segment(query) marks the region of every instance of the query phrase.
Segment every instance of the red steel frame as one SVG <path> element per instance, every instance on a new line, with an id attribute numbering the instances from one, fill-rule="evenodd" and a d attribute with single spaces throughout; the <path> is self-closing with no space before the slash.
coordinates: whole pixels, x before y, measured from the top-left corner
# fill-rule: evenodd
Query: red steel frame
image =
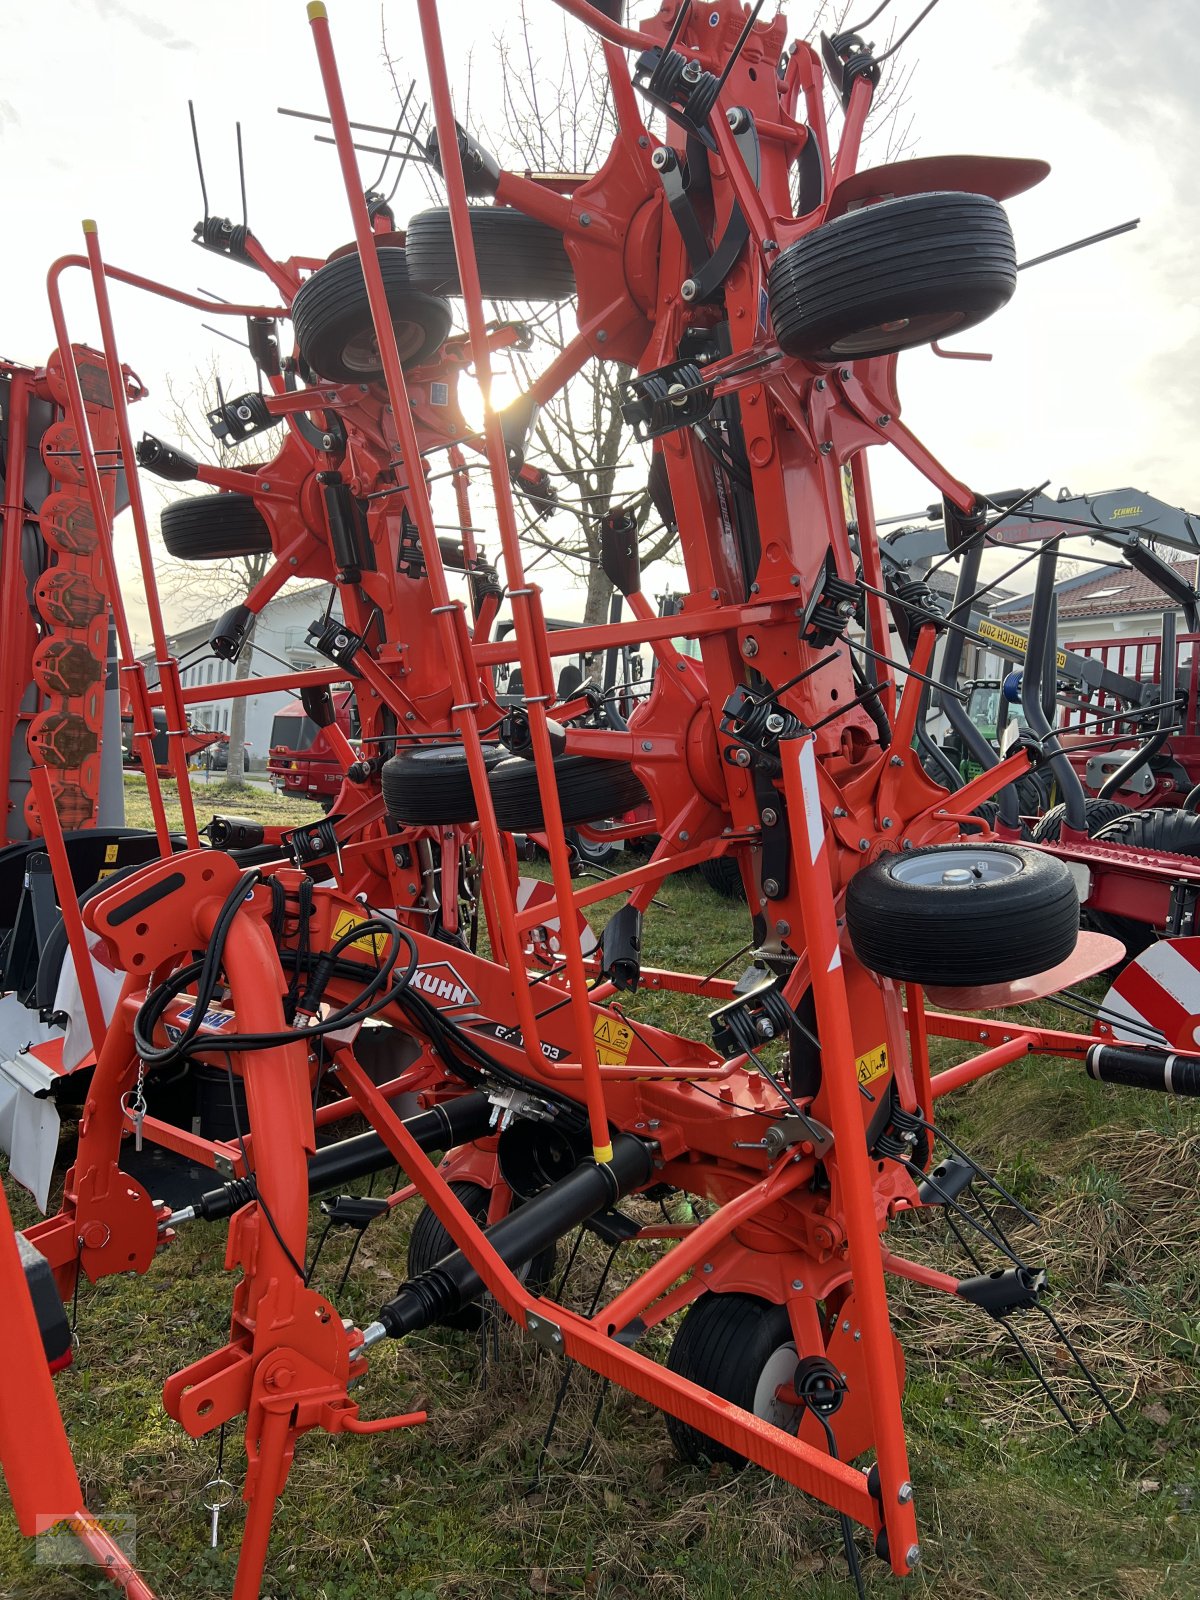
<path id="1" fill-rule="evenodd" d="M 356 492 L 379 494 L 391 451 L 406 469 L 372 524 L 379 571 L 341 589 L 349 627 L 365 630 L 375 606 L 384 617 L 381 643 L 354 660 L 367 743 L 385 714 L 461 741 L 478 809 L 478 828 L 432 830 L 455 861 L 467 849 L 485 864 L 480 892 L 494 959 L 449 946 L 426 932 L 394 852 L 423 830 L 392 831 L 370 783 L 343 786 L 337 872 L 314 889 L 311 949 L 328 949 L 342 920 L 384 905 L 414 943 L 419 970 L 447 961 L 504 1036 L 486 1035 L 494 1059 L 585 1107 L 595 1161 L 611 1161 L 613 1131 L 653 1130 L 655 1179 L 716 1199 L 719 1209 L 692 1230 L 645 1230 L 671 1248 L 590 1318 L 533 1295 L 499 1256 L 345 1043 L 334 1054 L 345 1102 L 364 1113 L 504 1310 L 524 1329 L 552 1323 L 562 1351 L 882 1534 L 895 1572 L 907 1573 L 920 1557 L 885 1272 L 953 1291 L 955 1281 L 898 1257 L 880 1243 L 889 1216 L 920 1203 L 906 1173 L 869 1159 L 857 1063 L 887 1047 L 878 1087 L 930 1119 L 941 1094 L 1033 1051 L 1080 1059 L 1092 1041 L 1079 1035 L 927 1012 L 920 990 L 878 978 L 858 965 L 840 930 L 841 897 L 853 872 L 882 851 L 957 839 L 960 819 L 1028 764 L 1016 754 L 948 799 L 910 752 L 921 682 L 884 689 L 895 727 L 890 753 L 879 748 L 843 653 L 781 697 L 806 730 L 779 746 L 791 855 L 789 881 L 763 907 L 771 935 L 794 960 L 782 994 L 794 1006 L 811 987 L 820 1035 L 821 1083 L 808 1111 L 832 1132 L 821 1189 L 811 1143 L 773 1162 L 754 1143 L 783 1112 L 779 1096 L 746 1061 L 628 1017 L 579 945 L 577 911 L 615 892 L 644 908 L 667 875 L 706 856 L 735 852 L 751 884 L 764 821 L 749 778 L 728 759 L 718 715 L 751 661 L 769 684 L 792 680 L 821 653 L 798 639 L 798 604 L 822 582 L 826 553 L 853 579 L 840 472 L 850 466 L 867 582 L 880 586 L 865 448 L 892 442 L 962 511 L 975 501 L 902 424 L 891 356 L 826 369 L 778 358 L 748 374 L 737 368 L 773 350 L 757 316 L 769 255 L 821 223 L 855 168 L 871 85 L 855 82 L 836 159 L 827 151 L 817 56 L 796 45 L 781 83 L 782 21 L 756 27 L 713 115 L 716 218 L 741 207 L 752 233 L 724 288 L 735 353 L 709 370 L 720 392 L 739 394 L 765 550 L 754 592 L 744 601 L 720 546 L 713 477 L 689 432 L 663 440 L 691 587 L 681 615 L 662 620 L 634 593 L 631 622 L 551 633 L 524 569 L 500 416 L 488 406 L 481 445 L 491 472 L 514 634 L 500 646 L 449 588 L 421 457 L 450 443 L 422 412 L 420 378 L 402 369 L 323 4 L 308 9 L 385 377 L 373 398 L 325 385 L 268 401 L 281 417 L 321 407 L 345 419 Z M 259 1198 L 232 1219 L 226 1265 L 239 1268 L 229 1343 L 166 1381 L 166 1408 L 195 1437 L 246 1413 L 248 1512 L 234 1597 L 257 1597 L 274 1507 L 300 1434 L 313 1428 L 362 1433 L 412 1425 L 419 1415 L 362 1420 L 347 1385 L 368 1371 L 360 1334 L 294 1271 L 305 1256 L 308 1214 L 305 1156 L 315 1148 L 311 1056 L 300 1034 L 269 1052 L 231 1058 L 245 1084 Z M 123 1100 L 137 1072 L 132 1017 L 153 982 L 212 939 L 215 915 L 242 877 L 230 856 L 193 848 L 115 885 L 88 903 L 85 919 L 129 977 L 98 1052 L 62 1211 L 30 1231 L 66 1291 L 84 1274 L 147 1269 L 171 1235 L 146 1191 L 119 1171 Z M 506 172 L 496 198 L 562 228 L 578 279 L 580 336 L 536 386 L 549 394 L 595 353 L 653 369 L 670 360 L 695 314 L 680 294 L 688 259 L 664 208 L 622 48 L 662 43 L 673 5 L 641 31 L 618 27 L 581 0 L 558 2 L 601 34 L 621 133 L 604 167 L 568 193 Z M 569 727 L 566 750 L 631 761 L 650 794 L 662 840 L 651 861 L 595 888 L 573 889 L 552 758 L 553 655 L 648 641 L 661 669 L 628 734 Z M 835 1460 L 811 1417 L 790 1436 L 614 1339 L 636 1317 L 656 1323 L 707 1290 L 750 1292 L 786 1305 L 800 1352 L 828 1352 L 848 1378 Z M 498 827 L 484 762 L 484 739 L 497 714 L 489 667 L 502 659 L 520 662 L 556 900 L 518 914 L 511 843 Z M 322 455 L 291 432 L 268 476 L 202 470 L 212 487 L 255 493 L 279 540 L 263 598 L 288 575 L 329 570 L 324 528 L 310 483 Z M 285 984 L 265 886 L 251 887 L 228 932 L 229 1005 L 245 1031 L 280 1032 Z M 486 327 L 462 166 L 453 155 L 443 164 L 469 333 L 453 359 L 470 359 L 487 398 L 496 333 Z M 135 666 L 119 608 L 122 658 L 143 732 L 158 699 L 178 733 L 185 703 L 217 696 L 182 690 L 166 650 L 140 493 L 133 489 L 134 520 L 163 688 L 152 698 Z M 110 372 L 120 372 L 107 290 L 109 278 L 221 313 L 279 316 L 278 308 L 214 306 L 103 263 L 93 224 L 85 255 L 56 263 L 50 287 L 60 348 L 70 351 L 56 280 L 68 264 L 89 269 Z M 712 0 L 680 38 L 705 69 L 719 70 L 745 17 L 733 0 Z M 436 0 L 417 0 L 441 150 L 458 148 Z M 826 204 L 802 220 L 791 215 L 788 164 L 805 139 L 817 138 L 828 179 Z M 399 496 L 417 530 L 425 571 L 419 591 L 395 575 Z M 561 964 L 527 984 L 529 943 L 550 908 L 559 916 Z M 753 181 L 724 115 L 734 104 L 750 108 L 761 136 L 761 171 Z M 931 1075 L 930 1034 L 986 1046 L 971 1062 Z M 402 1081 L 436 1097 L 460 1089 L 428 1049 Z M 728 999 L 729 982 L 655 970 L 646 986 Z M 0 1454 L 21 1495 L 44 1488 L 13 1439 L 0 1434 Z M 301 278 L 251 241 L 250 254 L 288 301 Z M 626 1028 L 625 1059 L 602 1059 L 595 1030 L 615 1021 Z M 292 896 L 304 875 L 282 862 L 265 870 Z M 877 1486 L 848 1462 L 870 1446 L 878 1458 Z M 676 655 L 669 640 L 698 638 L 701 663 Z M 127 413 L 116 405 L 124 461 L 134 460 Z M 912 666 L 927 670 L 934 634 L 924 630 Z M 874 636 L 886 637 L 886 613 L 872 601 Z M 428 622 L 412 620 L 416 595 L 428 595 Z M 100 481 L 80 432 L 94 498 Z M 400 1007 L 382 1018 L 414 1032 Z M 343 681 L 337 668 L 304 681 Z M 354 998 L 339 978 L 328 997 Z"/>

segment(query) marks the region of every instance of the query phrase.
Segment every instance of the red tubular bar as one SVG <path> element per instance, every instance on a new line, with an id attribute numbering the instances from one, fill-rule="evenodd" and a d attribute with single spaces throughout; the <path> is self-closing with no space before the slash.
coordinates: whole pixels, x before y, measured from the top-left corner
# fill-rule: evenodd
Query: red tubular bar
<path id="1" fill-rule="evenodd" d="M 480 282 L 436 0 L 417 0 L 439 145 L 442 152 L 454 152 L 442 160 L 460 280 L 463 289 L 476 377 L 484 397 L 486 450 L 491 467 L 495 503 L 514 622 L 526 688 L 530 736 L 550 858 L 573 1011 L 575 1017 L 594 1156 L 599 1161 L 611 1160 L 612 1151 L 605 1098 L 587 996 L 587 978 L 571 892 L 571 858 L 565 835 L 543 695 L 553 691 L 537 594 L 526 585 L 501 420 L 491 404 L 492 371 Z"/>
<path id="2" fill-rule="evenodd" d="M 103 268 L 106 277 L 211 315 L 263 318 L 277 320 L 288 317 L 287 308 L 215 301 L 190 294 L 137 273 L 106 263 Z M 87 256 L 69 255 L 58 259 L 51 268 L 51 278 L 56 279 L 65 268 L 74 267 L 87 269 L 91 266 Z"/>
<path id="3" fill-rule="evenodd" d="M 801 904 L 822 1057 L 823 1078 L 830 1105 L 850 1260 L 863 1326 L 862 1349 L 893 1570 L 903 1576 L 910 1570 L 909 1551 L 918 1548 L 914 1501 L 900 1502 L 899 1488 L 909 1480 L 908 1460 L 875 1211 L 873 1187 L 858 1094 L 853 1037 L 819 797 L 814 739 L 810 736 L 780 742 L 784 787 L 796 842 L 793 863 L 797 894 Z"/>
<path id="4" fill-rule="evenodd" d="M 604 40 L 625 49 L 642 51 L 660 42 L 636 30 L 628 28 L 614 21 L 585 0 L 555 0 L 556 4 L 574 18 L 584 23 Z"/>
<path id="5" fill-rule="evenodd" d="M 360 188 L 351 130 L 337 68 L 327 17 L 321 0 L 312 0 L 308 13 L 357 242 L 364 279 L 403 459 L 415 463 L 421 456 L 370 222 Z M 461 605 L 451 603 L 427 485 L 421 473 L 410 472 L 409 503 L 418 533 L 456 703 L 464 709 L 462 720 L 463 745 L 478 810 L 484 848 L 490 860 L 504 859 L 482 752 L 472 664 L 468 651 Z M 488 919 L 496 943 L 511 973 L 523 973 L 523 945 L 512 921 L 512 906 L 485 874 L 483 885 Z M 533 1060 L 540 1058 L 540 1037 L 530 991 L 519 977 L 514 984 L 514 999 L 525 1049 Z M 449 143 L 457 150 L 454 133 Z"/>
<path id="6" fill-rule="evenodd" d="M 837 185 L 852 175 L 856 169 L 864 126 L 873 98 L 874 87 L 868 77 L 859 76 L 854 81 L 845 114 L 842 135 L 834 162 L 833 175 L 833 184 L 826 197 L 827 201 L 831 199 Z"/>
<path id="7" fill-rule="evenodd" d="M 181 704 L 187 705 L 239 698 L 285 690 L 294 691 L 297 683 L 296 675 L 282 673 L 241 680 L 229 680 L 218 684 L 182 687 L 180 694 Z M 344 668 L 306 670 L 303 677 L 304 686 L 329 686 L 345 682 L 347 675 Z M 149 691 L 148 698 L 151 706 L 162 707 L 164 698 L 159 692 Z"/>
<path id="8" fill-rule="evenodd" d="M 900 1257 L 885 1249 L 880 1252 L 884 1271 L 917 1283 L 924 1287 L 931 1288 L 953 1295 L 957 1294 L 958 1280 L 933 1268 Z"/>
<path id="9" fill-rule="evenodd" d="M 608 1334 L 617 1334 L 629 1325 L 685 1274 L 689 1272 L 738 1227 L 768 1204 L 784 1196 L 810 1174 L 799 1165 L 787 1163 L 782 1169 L 750 1187 L 695 1227 L 655 1264 L 600 1310 L 593 1319 Z M 643 1237 L 655 1237 L 655 1231 L 643 1230 Z"/>
<path id="10" fill-rule="evenodd" d="M 865 595 L 866 612 L 870 623 L 871 645 L 878 653 L 887 654 L 890 635 L 890 619 L 887 604 L 883 598 L 884 582 L 876 529 L 873 499 L 865 451 L 856 452 L 850 463 L 855 513 L 859 529 L 859 547 L 864 579 L 871 586 Z M 890 721 L 895 722 L 896 708 L 896 689 L 893 681 L 879 692 Z M 920 696 L 919 692 L 913 700 L 914 720 Z M 896 743 L 903 748 L 908 741 L 897 736 Z M 920 685 L 914 682 L 912 687 L 919 691 Z"/>
<path id="11" fill-rule="evenodd" d="M 154 1593 L 125 1557 L 119 1547 L 85 1508 L 73 1514 L 71 1519 L 72 1531 L 93 1556 L 107 1578 L 127 1596 L 127 1600 L 156 1600 Z"/>
<path id="12" fill-rule="evenodd" d="M 1033 1053 L 1033 1048 L 1025 1037 L 1017 1037 L 996 1046 L 954 1067 L 945 1070 L 932 1077 L 930 1087 L 934 1099 L 997 1070 L 1022 1056 Z"/>
<path id="13" fill-rule="evenodd" d="M 73 890 L 73 879 L 60 821 L 55 808 L 51 783 L 47 769 L 35 764 L 30 770 L 30 780 L 34 792 L 55 882 L 59 890 L 61 913 L 79 985 L 94 1053 L 98 1054 L 105 1036 L 106 1025 L 87 942 L 87 938 L 77 897 Z"/>
<path id="14" fill-rule="evenodd" d="M 134 445 L 100 245 L 96 223 L 88 219 L 83 226 L 121 452 L 121 456 L 137 544 L 145 598 L 168 719 L 168 747 L 177 785 L 184 830 L 189 849 L 198 847 L 199 837 L 183 742 L 186 721 L 179 695 L 179 664 L 169 655 Z"/>

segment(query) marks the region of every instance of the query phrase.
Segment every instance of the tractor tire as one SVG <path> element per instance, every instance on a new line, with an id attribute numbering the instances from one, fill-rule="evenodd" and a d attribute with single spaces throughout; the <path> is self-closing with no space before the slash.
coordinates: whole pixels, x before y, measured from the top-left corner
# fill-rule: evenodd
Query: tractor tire
<path id="1" fill-rule="evenodd" d="M 1029 772 L 1016 779 L 1016 786 L 1019 810 L 1022 817 L 1039 817 L 1043 812 L 1049 797 L 1049 781 L 1051 774 Z"/>
<path id="2" fill-rule="evenodd" d="M 845 903 L 846 924 L 856 954 L 864 966 L 882 976 L 934 986 L 985 985 L 1030 976 L 1059 964 L 1074 950 L 1079 926 L 1079 900 L 1068 866 L 1051 856 L 1012 845 L 963 843 L 936 845 L 883 856 L 858 872 L 849 882 Z"/>
<path id="3" fill-rule="evenodd" d="M 1129 809 L 1118 802 L 1093 798 L 1085 798 L 1085 819 L 1088 836 L 1095 836 L 1098 831 L 1112 821 L 1127 814 Z M 1045 813 L 1033 828 L 1031 836 L 1034 842 L 1056 842 L 1060 839 L 1062 827 L 1065 820 L 1065 806 L 1060 803 Z"/>
<path id="4" fill-rule="evenodd" d="M 469 211 L 483 299 L 556 302 L 571 299 L 576 293 L 575 275 L 559 232 L 543 222 L 507 207 L 475 206 Z M 462 292 L 448 208 L 437 208 L 417 214 L 407 226 L 406 249 L 412 282 L 430 294 L 460 296 Z"/>
<path id="5" fill-rule="evenodd" d="M 270 529 L 252 496 L 238 493 L 217 493 L 183 498 L 164 507 L 161 513 L 160 526 L 164 544 L 170 556 L 183 561 L 217 560 L 270 553 L 272 546 Z"/>
<path id="6" fill-rule="evenodd" d="M 737 858 L 727 855 L 722 855 L 700 862 L 697 869 L 704 881 L 722 897 L 731 900 L 746 900 L 745 887 Z"/>
<path id="7" fill-rule="evenodd" d="M 1162 807 L 1137 810 L 1122 808 L 1118 816 L 1099 827 L 1093 835 L 1098 841 L 1124 845 L 1144 851 L 1172 853 L 1192 857 L 1200 856 L 1200 815 L 1183 809 Z"/>
<path id="8" fill-rule="evenodd" d="M 987 829 L 994 829 L 999 818 L 999 803 L 995 800 L 986 800 L 970 814 L 979 819 L 981 826 L 966 823 L 962 824 L 963 831 L 970 835 L 982 832 L 985 825 Z"/>
<path id="9" fill-rule="evenodd" d="M 647 793 L 630 766 L 622 762 L 577 755 L 566 755 L 556 758 L 554 765 L 563 824 L 568 825 L 611 818 L 648 801 Z M 541 831 L 546 825 L 533 761 L 513 757 L 496 765 L 489 780 L 497 822 L 502 830 L 512 832 Z"/>
<path id="10" fill-rule="evenodd" d="M 1005 210 L 991 197 L 966 193 L 936 192 L 894 198 L 844 215 L 806 235 L 783 251 L 769 273 L 768 296 L 775 334 L 783 353 L 823 364 L 881 356 L 926 343 L 972 327 L 1002 307 L 1016 287 L 1015 247 Z"/>
<path id="11" fill-rule="evenodd" d="M 743 1293 L 705 1294 L 689 1308 L 673 1341 L 667 1361 L 668 1369 L 777 1426 L 794 1429 L 798 1409 L 778 1400 L 775 1390 L 794 1379 L 798 1359 L 786 1307 Z M 678 1455 L 691 1464 L 726 1463 L 739 1470 L 748 1463 L 742 1455 L 667 1413 L 665 1426 Z"/>
<path id="12" fill-rule="evenodd" d="M 290 311 L 302 360 L 320 377 L 339 382 L 376 382 L 384 376 L 361 264 L 357 252 L 335 257 L 314 272 L 298 289 Z M 396 246 L 377 250 L 402 368 L 417 367 L 429 361 L 445 340 L 451 328 L 451 312 L 447 303 L 412 285 L 404 249 Z"/>
<path id="13" fill-rule="evenodd" d="M 1136 810 L 1121 807 L 1119 814 L 1096 829 L 1092 836 L 1099 842 L 1122 845 L 1141 850 L 1172 853 L 1192 857 L 1200 856 L 1200 816 L 1184 808 L 1152 808 Z M 1159 932 L 1153 925 L 1110 913 L 1086 911 L 1087 922 L 1099 931 L 1120 939 L 1125 944 L 1127 956 L 1133 958 L 1153 943 Z M 1117 803 L 1088 801 L 1088 805 Z"/>
<path id="14" fill-rule="evenodd" d="M 458 1248 L 448 1231 L 430 1207 L 426 1204 L 418 1215 L 410 1235 L 407 1259 L 408 1276 L 413 1279 L 431 1268 Z M 558 1250 L 552 1245 L 542 1250 L 531 1262 L 517 1268 L 516 1275 L 535 1293 L 541 1294 L 553 1280 Z M 479 1226 L 486 1225 L 491 1191 L 479 1184 L 461 1181 L 451 1183 L 449 1187 Z M 444 1326 L 467 1331 L 478 1329 L 483 1319 L 483 1307 L 478 1303 L 472 1303 L 439 1320 Z"/>
<path id="15" fill-rule="evenodd" d="M 396 822 L 413 825 L 438 825 L 473 822 L 479 818 L 463 745 L 446 743 L 429 745 L 399 751 L 385 763 L 381 771 L 382 790 L 387 816 Z M 484 747 L 484 762 L 489 771 L 510 755 L 507 747 L 498 744 Z"/>

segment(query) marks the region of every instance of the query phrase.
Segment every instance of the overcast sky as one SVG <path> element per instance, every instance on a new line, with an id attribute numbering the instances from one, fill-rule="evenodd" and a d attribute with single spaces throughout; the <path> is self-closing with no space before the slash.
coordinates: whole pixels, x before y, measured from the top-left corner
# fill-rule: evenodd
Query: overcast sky
<path id="1" fill-rule="evenodd" d="M 1199 511 L 1192 410 L 1200 345 L 1195 266 L 1200 198 L 1196 86 L 1200 79 L 1200 0 L 942 0 L 904 51 L 916 62 L 911 107 L 916 155 L 961 152 L 1045 157 L 1054 169 L 1044 184 L 1008 204 L 1020 260 L 1139 215 L 1138 231 L 1022 275 L 1010 307 L 953 344 L 994 353 L 992 363 L 940 361 L 926 350 L 901 356 L 900 385 L 906 419 L 953 472 L 984 492 L 1049 481 L 1081 493 L 1129 485 Z M 178 0 L 168 8 L 130 0 L 46 0 L 6 11 L 0 60 L 0 171 L 7 227 L 0 267 L 0 352 L 40 364 L 53 343 L 43 284 L 50 260 L 80 248 L 80 218 L 96 217 L 108 261 L 231 299 L 265 294 L 263 279 L 190 243 L 200 209 L 185 102 L 196 100 L 212 211 L 239 215 L 233 121 L 244 123 L 251 226 L 274 254 L 323 254 L 352 236 L 334 157 L 305 124 L 275 115 L 278 104 L 321 111 L 323 102 L 303 0 Z M 184 389 L 216 350 L 228 385 L 248 388 L 253 376 L 235 347 L 202 331 L 199 318 L 118 289 L 114 297 L 122 355 L 154 391 L 134 412 L 137 426 L 162 431 L 165 375 Z M 363 0 L 329 0 L 333 32 L 353 117 L 382 124 L 395 114 L 392 84 L 382 60 L 380 5 Z M 448 0 L 442 10 L 452 68 L 462 68 L 470 44 L 476 49 L 475 97 L 490 38 L 514 6 Z M 909 511 L 931 499 L 927 486 L 890 451 L 871 452 L 879 515 Z M 419 32 L 411 0 L 389 0 L 382 8 L 392 50 L 419 72 Z M 85 279 L 80 274 L 68 297 L 76 337 L 94 337 Z M 529 0 L 529 9 L 553 47 L 560 16 L 550 0 Z M 812 5 L 786 6 L 795 34 L 806 32 Z M 916 16 L 919 0 L 892 0 L 898 26 Z M 427 203 L 415 185 L 399 194 L 412 208 Z M 867 35 L 883 42 L 882 19 Z"/>

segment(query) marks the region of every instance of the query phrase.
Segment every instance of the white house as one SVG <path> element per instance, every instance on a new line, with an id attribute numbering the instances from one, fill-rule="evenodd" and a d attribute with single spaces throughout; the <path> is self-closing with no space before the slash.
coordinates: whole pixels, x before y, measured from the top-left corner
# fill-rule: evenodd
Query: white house
<path id="1" fill-rule="evenodd" d="M 268 602 L 259 615 L 250 652 L 250 677 L 271 677 L 287 671 L 306 671 L 329 664 L 305 643 L 309 624 L 323 615 L 329 603 L 330 587 L 322 583 L 286 590 Z M 190 628 L 168 635 L 169 647 L 180 663 L 183 687 L 218 685 L 234 678 L 237 664 L 215 658 L 207 644 L 217 617 L 211 617 Z M 248 761 L 264 762 L 269 751 L 273 719 L 292 697 L 286 691 L 276 691 L 250 696 L 247 701 L 245 735 Z M 233 701 L 227 698 L 189 707 L 192 725 L 228 732 Z M 158 683 L 152 651 L 141 658 L 152 687 Z M 335 598 L 333 614 L 341 617 L 340 602 Z"/>

